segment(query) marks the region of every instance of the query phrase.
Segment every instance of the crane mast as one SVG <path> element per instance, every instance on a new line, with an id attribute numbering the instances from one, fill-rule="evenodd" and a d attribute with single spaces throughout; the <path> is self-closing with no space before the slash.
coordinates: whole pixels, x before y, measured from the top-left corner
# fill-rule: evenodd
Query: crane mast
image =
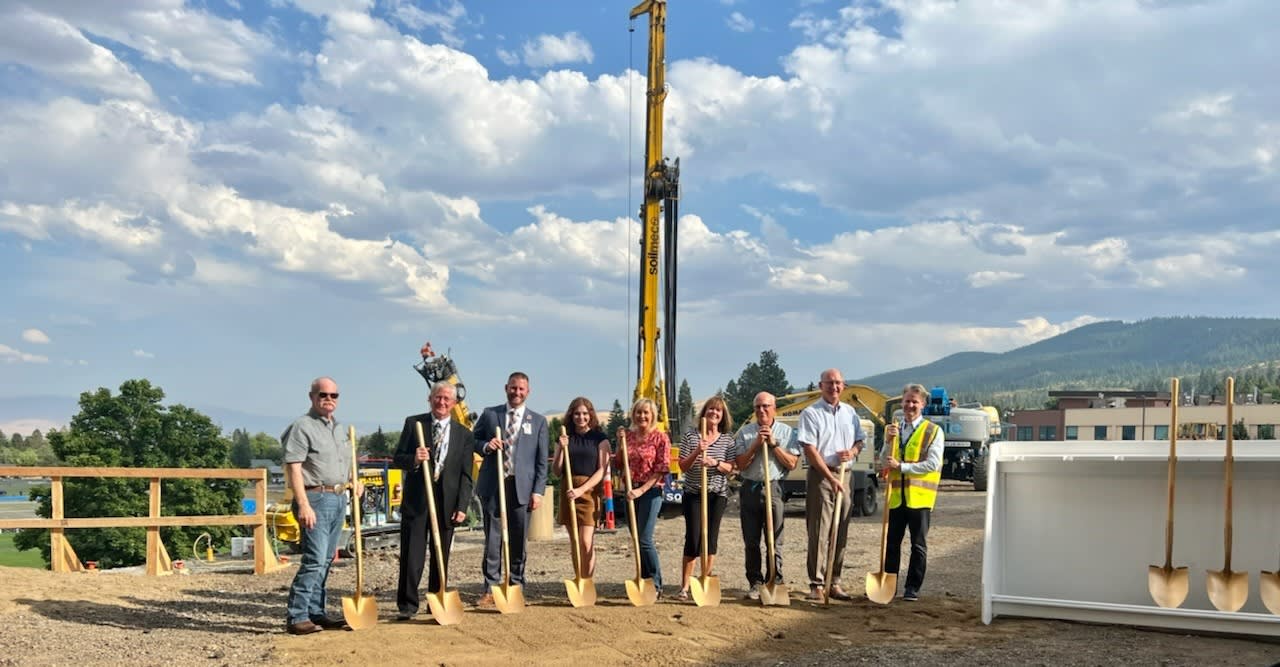
<path id="1" fill-rule="evenodd" d="M 650 398 L 657 404 L 656 426 L 672 432 L 678 430 L 679 415 L 671 412 L 677 405 L 675 394 L 676 262 L 679 178 L 679 158 L 671 166 L 663 156 L 663 117 L 666 94 L 665 59 L 666 0 L 644 0 L 630 11 L 631 20 L 647 13 L 649 17 L 649 37 L 646 104 L 646 137 L 644 163 L 643 203 L 640 212 L 642 225 L 641 248 L 637 383 L 633 399 Z M 664 332 L 665 336 L 659 369 L 658 343 Z M 662 323 L 665 333 L 659 326 L 659 304 L 662 309 Z"/>

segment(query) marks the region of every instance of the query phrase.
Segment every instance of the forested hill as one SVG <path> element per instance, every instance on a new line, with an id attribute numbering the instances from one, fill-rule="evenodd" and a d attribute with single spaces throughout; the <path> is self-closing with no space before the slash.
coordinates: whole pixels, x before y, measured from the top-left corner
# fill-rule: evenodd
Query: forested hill
<path id="1" fill-rule="evenodd" d="M 1269 376 L 1277 372 L 1276 364 L 1267 363 L 1280 360 L 1280 319 L 1175 317 L 1150 319 L 1133 323 L 1110 321 L 1091 324 L 1027 346 L 999 354 L 975 352 L 956 353 L 925 365 L 862 378 L 856 381 L 895 395 L 906 382 L 920 382 L 929 386 L 942 385 L 967 400 L 990 400 L 1027 405 L 1041 402 L 1049 389 L 1167 389 L 1168 377 L 1192 375 L 1213 369 L 1229 370 L 1256 367 L 1259 374 Z"/>

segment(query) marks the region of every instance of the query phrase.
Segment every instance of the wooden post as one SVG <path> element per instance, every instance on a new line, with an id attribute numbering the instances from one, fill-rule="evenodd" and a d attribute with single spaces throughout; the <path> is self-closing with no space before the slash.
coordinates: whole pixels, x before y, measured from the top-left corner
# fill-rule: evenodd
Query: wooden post
<path id="1" fill-rule="evenodd" d="M 60 526 L 50 527 L 51 552 L 50 563 L 51 571 L 60 573 L 81 571 L 83 567 L 70 544 L 65 538 L 64 529 Z M 62 476 L 51 476 L 51 519 L 61 522 L 64 518 L 64 501 Z"/>
<path id="2" fill-rule="evenodd" d="M 160 537 L 158 525 L 151 525 L 147 527 L 146 572 L 148 576 L 158 576 L 169 575 L 173 573 L 171 561 Z M 155 477 L 150 480 L 149 507 L 149 518 L 156 519 L 161 516 L 161 478 Z"/>
<path id="3" fill-rule="evenodd" d="M 277 570 L 282 567 L 277 558 L 267 530 L 266 499 L 267 473 L 266 469 L 260 469 L 261 478 L 253 480 L 255 504 L 255 518 L 259 520 L 254 525 L 254 554 L 255 574 L 266 574 Z"/>

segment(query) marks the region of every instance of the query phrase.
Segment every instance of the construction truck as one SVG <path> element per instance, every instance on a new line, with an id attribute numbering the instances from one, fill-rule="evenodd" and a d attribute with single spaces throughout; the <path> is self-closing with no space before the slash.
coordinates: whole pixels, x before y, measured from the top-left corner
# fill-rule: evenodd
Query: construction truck
<path id="1" fill-rule="evenodd" d="M 358 473 L 365 490 L 361 505 L 362 538 L 365 550 L 398 549 L 400 512 L 403 490 L 402 478 L 403 470 L 394 466 L 389 458 L 366 458 L 359 460 Z M 422 361 L 413 367 L 432 388 L 441 381 L 455 386 L 457 401 L 452 411 L 452 418 L 471 430 L 478 416 L 469 410 L 465 401 L 466 388 L 458 376 L 456 365 L 448 354 L 437 356 L 428 341 L 420 350 Z M 287 489 L 283 502 L 269 504 L 265 512 L 275 537 L 286 549 L 295 552 L 300 548 L 300 527 L 292 510 L 292 489 Z M 354 532 L 346 522 L 339 543 L 339 553 L 349 558 L 354 552 Z M 470 525 L 479 522 L 481 514 L 478 499 L 474 498 L 468 510 Z M 473 463 L 473 480 L 477 477 L 481 459 L 477 454 Z"/>
<path id="2" fill-rule="evenodd" d="M 938 425 L 943 431 L 945 443 L 941 474 L 942 478 L 963 481 L 972 481 L 975 491 L 986 491 L 988 484 L 987 454 L 990 443 L 1002 434 L 998 413 L 994 407 L 973 403 L 956 405 L 944 387 L 936 386 L 930 390 L 928 400 L 922 409 L 922 416 Z M 895 410 L 893 418 L 898 421 L 901 417 L 901 410 Z"/>

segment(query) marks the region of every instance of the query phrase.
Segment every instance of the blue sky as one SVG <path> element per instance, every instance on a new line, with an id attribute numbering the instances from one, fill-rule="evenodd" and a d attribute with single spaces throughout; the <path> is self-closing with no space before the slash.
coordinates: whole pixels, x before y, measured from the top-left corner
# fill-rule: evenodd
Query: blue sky
<path id="1" fill-rule="evenodd" d="M 423 382 L 408 368 L 426 339 L 455 356 L 476 408 L 498 402 L 509 370 L 531 374 L 535 408 L 558 412 L 578 393 L 605 406 L 632 393 L 635 273 L 647 23 L 628 33 L 629 2 L 455 2 L 451 0 L 120 0 L 111 3 L 17 0 L 0 4 L 0 400 L 61 397 L 143 376 L 165 388 L 171 401 L 284 418 L 304 410 L 306 384 L 316 374 L 336 376 L 344 395 L 340 414 L 363 425 L 398 426 L 404 415 L 425 409 Z M 682 158 L 680 374 L 700 397 L 722 386 L 765 349 L 774 349 L 798 386 L 833 365 L 852 378 L 918 364 L 961 350 L 1009 350 L 1094 321 L 1184 314 L 1270 316 L 1280 237 L 1280 91 L 1274 76 L 1280 3 L 1239 0 L 824 1 L 674 0 L 669 8 L 666 155 Z M 65 421 L 69 414 L 0 414 L 5 432 Z"/>

